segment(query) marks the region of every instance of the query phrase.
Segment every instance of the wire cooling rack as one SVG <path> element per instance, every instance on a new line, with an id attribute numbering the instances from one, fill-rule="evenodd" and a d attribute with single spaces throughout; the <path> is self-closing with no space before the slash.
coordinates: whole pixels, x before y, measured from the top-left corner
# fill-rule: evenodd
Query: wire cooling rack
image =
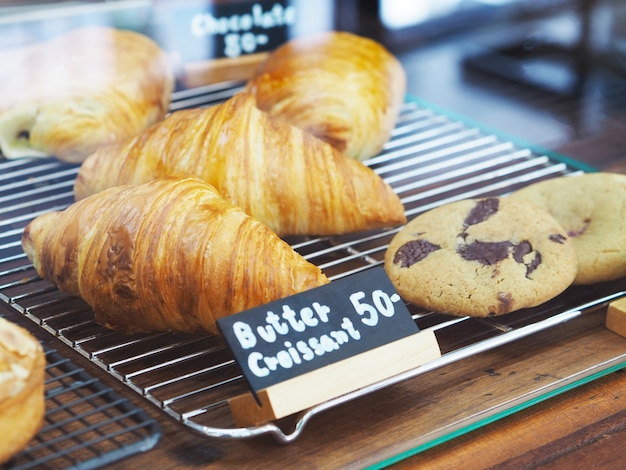
<path id="1" fill-rule="evenodd" d="M 214 438 L 246 438 L 268 433 L 280 443 L 292 442 L 299 437 L 313 415 L 385 387 L 577 318 L 626 294 L 622 281 L 571 289 L 541 306 L 500 317 L 483 319 L 450 317 L 407 305 L 420 330 L 433 329 L 442 351 L 442 357 L 419 368 L 318 405 L 295 417 L 295 426 L 274 423 L 246 428 L 236 427 L 228 406 L 229 399 L 250 390 L 225 343 L 219 337 L 165 332 L 137 335 L 122 335 L 96 323 L 90 308 L 84 301 L 58 291 L 55 286 L 39 277 L 22 250 L 20 239 L 25 225 L 38 214 L 65 208 L 73 202 L 72 189 L 78 166 L 51 160 L 0 161 L 0 305 L 3 301 L 18 314 L 29 319 L 99 367 L 124 386 L 196 432 Z M 390 185 L 403 202 L 408 219 L 444 203 L 467 198 L 501 195 L 543 179 L 574 174 L 590 170 L 579 163 L 488 131 L 475 124 L 450 115 L 416 99 L 407 97 L 391 139 L 379 155 L 365 162 Z M 332 281 L 381 265 L 388 244 L 399 228 L 331 237 L 292 237 L 286 240 L 304 257 L 321 268 Z M 221 84 L 176 92 L 170 110 L 209 106 L 222 101 L 241 89 L 240 84 Z M 491 413 L 497 407 L 475 413 L 464 421 L 454 418 L 453 427 L 472 426 L 478 413 Z M 432 430 L 424 439 L 431 440 L 439 431 Z"/>
<path id="2" fill-rule="evenodd" d="M 158 424 L 141 409 L 132 404 L 98 379 L 91 375 L 57 350 L 44 346 L 46 356 L 45 393 L 46 411 L 43 425 L 27 447 L 14 456 L 4 468 L 11 470 L 54 468 L 92 469 L 101 467 L 139 452 L 149 450 L 158 442 L 160 435 Z"/>

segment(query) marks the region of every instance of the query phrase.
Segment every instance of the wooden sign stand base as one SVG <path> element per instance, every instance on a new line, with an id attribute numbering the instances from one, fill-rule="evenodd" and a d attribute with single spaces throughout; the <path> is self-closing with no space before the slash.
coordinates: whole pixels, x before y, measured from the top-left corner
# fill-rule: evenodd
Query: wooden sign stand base
<path id="1" fill-rule="evenodd" d="M 184 63 L 181 67 L 180 79 L 185 86 L 191 88 L 203 86 L 208 84 L 217 83 L 234 80 L 241 80 L 246 81 L 250 79 L 262 61 L 266 59 L 269 54 L 268 52 L 241 56 L 237 58 L 221 58 L 205 61 Z"/>
<path id="2" fill-rule="evenodd" d="M 241 427 L 256 426 L 284 417 L 379 381 L 412 369 L 442 356 L 433 330 L 419 332 L 415 334 L 370 350 L 360 354 L 273 385 L 256 393 L 261 405 L 251 393 L 240 395 L 229 400 L 230 409 L 237 426 Z"/>
<path id="3" fill-rule="evenodd" d="M 623 297 L 610 303 L 607 310 L 607 314 L 605 327 L 623 337 L 626 337 L 626 297 Z"/>

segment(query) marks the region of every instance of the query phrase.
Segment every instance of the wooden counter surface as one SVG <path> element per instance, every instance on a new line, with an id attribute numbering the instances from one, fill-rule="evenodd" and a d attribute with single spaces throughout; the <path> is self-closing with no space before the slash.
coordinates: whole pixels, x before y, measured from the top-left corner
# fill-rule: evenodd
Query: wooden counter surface
<path id="1" fill-rule="evenodd" d="M 463 462 L 465 468 L 486 468 L 513 469 L 528 468 L 559 469 L 571 468 L 600 469 L 612 469 L 623 468 L 626 441 L 626 372 L 618 372 L 542 403 L 400 463 L 396 468 L 435 468 L 439 469 L 456 468 Z"/>

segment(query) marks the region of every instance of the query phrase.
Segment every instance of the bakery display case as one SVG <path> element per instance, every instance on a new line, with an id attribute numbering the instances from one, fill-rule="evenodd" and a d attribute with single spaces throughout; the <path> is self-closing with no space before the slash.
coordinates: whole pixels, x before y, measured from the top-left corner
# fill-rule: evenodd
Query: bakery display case
<path id="1" fill-rule="evenodd" d="M 418 367 L 356 389 L 279 420 L 252 426 L 236 425 L 228 401 L 249 391 L 249 385 L 225 340 L 216 334 L 163 331 L 123 334 L 97 322 L 92 307 L 79 297 L 62 292 L 54 283 L 41 277 L 23 250 L 22 233 L 31 220 L 44 213 L 65 209 L 75 201 L 74 185 L 82 163 L 55 158 L 0 158 L 0 314 L 32 331 L 47 349 L 46 426 L 30 445 L 8 463 L 8 468 L 31 468 L 45 463 L 51 468 L 94 468 L 119 464 L 144 465 L 156 458 L 164 468 L 186 466 L 229 468 L 254 463 L 288 466 L 305 463 L 317 468 L 380 468 L 393 465 L 623 369 L 626 364 L 626 342 L 604 326 L 607 305 L 626 296 L 624 279 L 571 287 L 547 302 L 504 315 L 479 318 L 443 314 L 405 303 L 413 321 L 421 331 L 434 332 L 442 356 Z M 314 12 L 308 2 L 166 2 L 162 1 L 70 2 L 12 2 L 1 9 L 0 47 L 5 51 L 56 35 L 62 29 L 103 22 L 147 34 L 168 53 L 174 65 L 174 81 L 166 113 L 217 106 L 245 89 L 249 75 L 279 43 L 317 31 L 332 29 L 355 31 L 387 43 L 405 65 L 411 53 L 408 43 L 429 44 L 442 39 L 428 38 L 409 25 L 390 27 L 381 2 L 318 2 Z M 402 202 L 407 220 L 438 206 L 470 198 L 499 197 L 539 181 L 597 171 L 595 164 L 536 144 L 438 104 L 412 91 L 413 69 L 406 64 L 408 88 L 391 135 L 380 152 L 362 162 L 388 185 Z M 320 268 L 331 283 L 384 265 L 385 251 L 401 226 L 326 236 L 285 235 L 283 240 L 308 262 Z M 485 11 L 466 2 L 461 17 L 450 17 L 449 30 L 468 30 L 465 20 Z M 512 18 L 542 17 L 541 7 L 530 12 L 511 2 L 500 14 Z M 460 65 L 489 74 L 480 64 L 483 57 L 473 55 Z M 263 19 L 271 31 L 265 37 L 250 25 Z M 448 16 L 439 11 L 424 30 L 438 25 Z M 256 32 L 253 36 L 227 36 L 237 29 Z M 550 16 L 568 3 L 551 8 Z M 85 401 L 75 413 L 70 406 Z M 100 414 L 107 415 L 100 431 Z M 359 448 L 358 456 L 346 448 Z"/>

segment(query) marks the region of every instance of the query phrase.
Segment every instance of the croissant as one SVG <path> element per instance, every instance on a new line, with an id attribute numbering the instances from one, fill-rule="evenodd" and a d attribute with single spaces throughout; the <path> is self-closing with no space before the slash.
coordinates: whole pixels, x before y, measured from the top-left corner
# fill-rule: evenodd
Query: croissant
<path id="1" fill-rule="evenodd" d="M 166 54 L 149 38 L 138 33 L 105 27 L 83 27 L 31 46 L 3 52 L 0 56 L 5 70 L 0 75 L 0 153 L 7 158 L 54 156 L 67 162 L 80 162 L 102 144 L 130 137 L 164 117 L 169 107 L 174 81 L 173 69 Z"/>
<path id="2" fill-rule="evenodd" d="M 0 432 L 2 436 L 0 440 L 0 466 L 10 460 L 12 456 L 25 448 L 44 423 L 44 416 L 46 411 L 45 390 L 45 377 L 46 359 L 41 343 L 25 329 L 0 316 Z"/>
<path id="3" fill-rule="evenodd" d="M 351 158 L 364 160 L 377 154 L 389 139 L 398 117 L 406 91 L 406 74 L 400 62 L 378 42 L 346 32 L 324 32 L 291 40 L 272 52 L 260 66 L 247 84 L 247 88 L 256 96 L 258 107 L 274 116 L 278 116 L 326 141 Z"/>
<path id="4" fill-rule="evenodd" d="M 330 235 L 397 225 L 406 222 L 404 208 L 398 196 L 374 171 L 358 161 L 347 158 L 328 144 L 284 122 L 274 120 L 255 106 L 254 96 L 240 92 L 218 106 L 177 111 L 129 141 L 100 148 L 81 165 L 74 187 L 75 198 L 79 199 L 114 185 L 137 184 L 171 174 L 192 174 L 214 186 L 222 195 L 280 235 Z"/>
<path id="5" fill-rule="evenodd" d="M 194 177 L 168 177 L 141 185 L 113 187 L 73 204 L 63 212 L 50 212 L 36 218 L 26 227 L 22 237 L 23 249 L 41 277 L 57 285 L 60 290 L 82 297 L 93 309 L 96 321 L 121 332 L 138 332 L 167 330 L 218 333 L 216 319 L 330 282 L 319 268 L 307 261 L 267 227 L 220 196 L 213 187 Z"/>

